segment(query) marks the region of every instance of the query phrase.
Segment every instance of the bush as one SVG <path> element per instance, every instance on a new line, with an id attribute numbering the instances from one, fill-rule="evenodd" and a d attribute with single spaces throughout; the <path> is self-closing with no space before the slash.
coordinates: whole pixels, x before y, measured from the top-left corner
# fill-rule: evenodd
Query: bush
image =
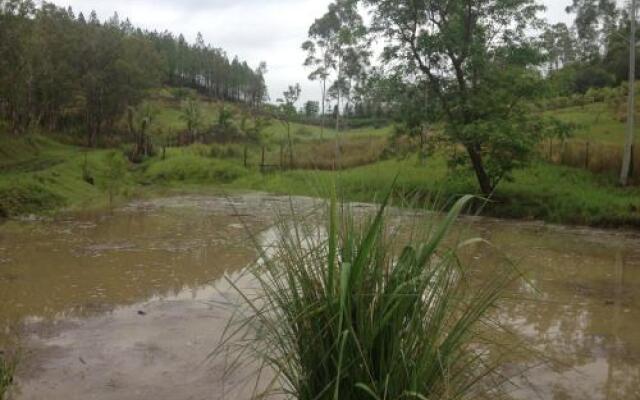
<path id="1" fill-rule="evenodd" d="M 13 181 L 0 187 L 0 217 L 8 217 L 45 211 L 63 206 L 66 203 L 62 197 L 49 191 L 45 186 L 35 182 L 23 183 L 25 182 Z"/>
<path id="2" fill-rule="evenodd" d="M 305 137 L 309 137 L 313 135 L 313 132 L 306 126 L 300 126 L 295 132 L 295 136 Z"/>
<path id="3" fill-rule="evenodd" d="M 327 221 L 323 229 L 296 214 L 279 222 L 272 240 L 260 248 L 260 260 L 252 271 L 252 277 L 259 285 L 258 294 L 240 293 L 246 304 L 245 314 L 232 321 L 228 331 L 242 333 L 225 337 L 223 347 L 242 356 L 249 350 L 275 372 L 282 392 L 297 400 L 326 399 L 354 400 L 367 399 L 430 399 L 495 398 L 504 380 L 497 371 L 501 353 L 508 354 L 511 350 L 499 345 L 501 334 L 506 333 L 498 322 L 491 319 L 488 314 L 506 297 L 506 287 L 519 277 L 512 267 L 497 267 L 479 277 L 460 264 L 455 249 L 462 246 L 445 247 L 443 240 L 458 215 L 470 199 L 466 197 L 455 204 L 451 212 L 438 227 L 430 221 L 423 225 L 434 229 L 421 232 L 415 224 L 412 237 L 421 239 L 404 243 L 393 242 L 400 236 L 385 221 L 385 201 L 376 216 L 357 219 L 346 204 L 341 206 L 333 199 L 322 219 Z"/>
<path id="4" fill-rule="evenodd" d="M 127 162 L 121 154 L 115 151 L 109 151 L 104 157 L 105 168 L 102 172 L 98 181 L 98 186 L 107 192 L 110 207 L 113 203 L 114 198 L 120 195 L 123 187 L 123 180 L 127 170 Z"/>
<path id="5" fill-rule="evenodd" d="M 181 155 L 170 157 L 165 160 L 155 162 L 149 165 L 145 175 L 149 179 L 153 181 L 177 181 L 199 183 L 210 182 L 229 183 L 234 181 L 247 174 L 247 170 L 230 162 L 220 161 L 188 154 L 181 154 Z"/>
<path id="6" fill-rule="evenodd" d="M 213 158 L 227 159 L 238 158 L 243 158 L 243 149 L 235 145 L 231 145 L 213 144 L 210 148 L 208 155 Z"/>
<path id="7" fill-rule="evenodd" d="M 171 89 L 171 94 L 174 100 L 180 102 L 181 102 L 187 99 L 187 98 L 191 98 L 195 97 L 192 90 L 185 88 L 175 88 Z"/>
<path id="8" fill-rule="evenodd" d="M 587 92 L 591 88 L 603 88 L 609 86 L 613 86 L 615 83 L 615 76 L 614 76 L 601 67 L 596 65 L 593 65 L 579 68 L 575 75 L 573 84 L 575 92 L 583 94 Z"/>

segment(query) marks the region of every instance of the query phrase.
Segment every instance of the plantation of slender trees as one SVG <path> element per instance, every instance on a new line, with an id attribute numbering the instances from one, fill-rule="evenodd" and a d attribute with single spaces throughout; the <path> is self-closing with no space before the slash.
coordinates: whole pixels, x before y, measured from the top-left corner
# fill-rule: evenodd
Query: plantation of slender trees
<path id="1" fill-rule="evenodd" d="M 128 109 L 142 101 L 148 89 L 162 85 L 186 86 L 212 97 L 257 106 L 266 96 L 264 77 L 267 65 L 261 64 L 256 70 L 236 58 L 230 60 L 224 50 L 208 46 L 200 34 L 193 45 L 181 35 L 177 37 L 169 32 L 149 32 L 135 27 L 127 20 L 121 20 L 116 14 L 103 23 L 93 11 L 88 17 L 46 2 L 38 6 L 31 0 L 0 0 L 0 129 L 17 135 L 31 131 L 82 132 L 88 145 L 95 145 L 101 134 L 112 130 Z"/>

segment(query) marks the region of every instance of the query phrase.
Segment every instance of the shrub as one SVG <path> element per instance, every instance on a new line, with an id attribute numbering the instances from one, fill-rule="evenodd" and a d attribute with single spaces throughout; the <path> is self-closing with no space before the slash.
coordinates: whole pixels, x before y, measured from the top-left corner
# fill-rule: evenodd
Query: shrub
<path id="1" fill-rule="evenodd" d="M 145 174 L 147 178 L 153 181 L 178 181 L 198 183 L 207 182 L 211 182 L 230 183 L 247 174 L 247 170 L 230 162 L 220 161 L 188 154 L 180 154 L 154 163 L 149 166 Z"/>
<path id="2" fill-rule="evenodd" d="M 0 350 L 0 400 L 5 400 L 8 393 L 9 389 L 13 383 L 13 378 L 15 371 L 16 363 L 7 356 L 4 352 Z"/>
<path id="3" fill-rule="evenodd" d="M 209 156 L 213 158 L 219 158 L 223 159 L 228 158 L 241 158 L 243 155 L 243 149 L 237 146 L 233 145 L 213 144 L 210 148 L 209 152 Z"/>
<path id="4" fill-rule="evenodd" d="M 260 260 L 252 270 L 252 276 L 259 284 L 259 292 L 252 296 L 229 280 L 248 305 L 240 318 L 232 321 L 228 332 L 239 331 L 239 336 L 227 335 L 222 346 L 244 355 L 248 348 L 276 374 L 282 392 L 298 400 L 325 399 L 431 399 L 492 398 L 503 380 L 496 371 L 499 355 L 489 350 L 506 351 L 499 344 L 500 325 L 488 315 L 504 296 L 507 286 L 519 276 L 512 267 L 496 268 L 481 279 L 458 262 L 455 250 L 461 246 L 446 247 L 442 241 L 470 197 L 458 201 L 440 225 L 425 224 L 433 229 L 420 233 L 416 228 L 407 243 L 398 242 L 400 235 L 385 222 L 385 201 L 375 216 L 361 220 L 349 211 L 349 206 L 332 201 L 323 219 L 328 221 L 325 229 L 303 222 L 307 217 L 293 216 L 278 222 L 273 242 L 260 249 Z M 231 327 L 237 322 L 241 328 Z"/>
<path id="5" fill-rule="evenodd" d="M 65 202 L 62 197 L 52 192 L 41 184 L 34 182 L 23 182 L 15 181 L 0 186 L 0 217 L 8 217 L 32 213 L 36 213 L 57 208 L 63 206 Z"/>
<path id="6" fill-rule="evenodd" d="M 295 136 L 304 137 L 309 137 L 313 135 L 313 132 L 306 126 L 300 126 L 295 132 Z"/>
<path id="7" fill-rule="evenodd" d="M 125 175 L 127 172 L 127 163 L 124 157 L 119 153 L 115 151 L 111 151 L 104 155 L 105 167 L 98 182 L 99 187 L 106 191 L 109 202 L 109 206 L 113 205 L 114 198 L 120 195 L 123 187 L 123 182 Z"/>
<path id="8" fill-rule="evenodd" d="M 301 142 L 294 146 L 294 160 L 293 167 L 299 169 L 327 170 L 352 168 L 374 163 L 380 159 L 386 145 L 386 138 L 356 138 L 337 141 L 324 141 L 318 140 Z"/>
<path id="9" fill-rule="evenodd" d="M 180 102 L 186 99 L 194 96 L 192 91 L 186 88 L 174 88 L 172 89 L 171 90 L 171 94 L 174 100 Z"/>

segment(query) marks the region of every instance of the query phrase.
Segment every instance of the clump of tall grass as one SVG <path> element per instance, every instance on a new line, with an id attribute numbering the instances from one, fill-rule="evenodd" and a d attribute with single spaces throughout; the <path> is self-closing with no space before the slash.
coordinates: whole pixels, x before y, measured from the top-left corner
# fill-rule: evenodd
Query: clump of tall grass
<path id="1" fill-rule="evenodd" d="M 322 226 L 307 216 L 289 216 L 278 223 L 276 239 L 269 247 L 261 247 L 261 258 L 251 271 L 253 279 L 259 283 L 257 291 L 251 294 L 230 280 L 246 304 L 238 329 L 229 329 L 223 343 L 226 349 L 237 349 L 235 366 L 241 365 L 247 351 L 262 360 L 275 377 L 261 395 L 279 394 L 299 400 L 331 399 L 336 400 L 365 399 L 463 399 L 494 398 L 504 381 L 498 372 L 502 347 L 497 339 L 504 329 L 492 316 L 508 287 L 519 276 L 513 267 L 497 268 L 481 278 L 458 261 L 457 250 L 466 243 L 445 244 L 445 239 L 461 211 L 466 207 L 472 197 L 463 197 L 440 222 L 428 216 L 408 230 L 388 218 L 387 210 L 388 197 L 374 216 L 358 215 L 347 205 L 339 205 L 334 196 L 321 219 L 328 222 Z"/>
<path id="2" fill-rule="evenodd" d="M 15 370 L 16 364 L 13 360 L 2 351 L 0 349 L 0 400 L 5 400 L 9 390 L 13 383 L 13 378 Z"/>
<path id="3" fill-rule="evenodd" d="M 387 144 L 386 138 L 351 138 L 342 140 L 337 143 L 333 140 L 329 141 L 316 140 L 312 141 L 302 142 L 294 146 L 293 168 L 300 169 L 325 170 L 346 169 L 375 163 L 379 160 Z"/>

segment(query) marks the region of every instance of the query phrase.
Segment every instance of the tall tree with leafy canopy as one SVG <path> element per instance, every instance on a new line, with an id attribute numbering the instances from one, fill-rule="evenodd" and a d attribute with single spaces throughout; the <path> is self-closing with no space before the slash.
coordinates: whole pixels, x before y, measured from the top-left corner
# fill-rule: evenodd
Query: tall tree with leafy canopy
<path id="1" fill-rule="evenodd" d="M 33 84 L 31 77 L 30 48 L 29 43 L 33 27 L 29 20 L 35 15 L 35 5 L 33 1 L 0 0 L 0 111 L 10 119 L 10 128 L 13 133 L 17 134 L 25 130 L 31 122 L 30 107 L 30 88 Z"/>
<path id="2" fill-rule="evenodd" d="M 320 137 L 323 138 L 325 125 L 325 107 L 327 99 L 327 81 L 330 75 L 330 71 L 334 68 L 335 61 L 332 56 L 331 52 L 328 51 L 328 44 L 323 38 L 317 37 L 313 40 L 304 41 L 302 49 L 307 52 L 307 58 L 305 59 L 304 66 L 309 67 L 313 69 L 309 76 L 309 81 L 320 81 L 321 97 L 321 124 Z"/>
<path id="3" fill-rule="evenodd" d="M 524 100 L 535 94 L 539 86 L 539 73 L 536 68 L 543 60 L 528 34 L 528 30 L 541 26 L 537 15 L 543 8 L 534 0 L 363 0 L 372 9 L 373 31 L 383 36 L 388 44 L 384 51 L 384 62 L 404 67 L 407 73 L 419 73 L 419 77 L 426 80 L 430 91 L 439 101 L 446 134 L 458 145 L 464 147 L 482 192 L 489 196 L 503 178 L 509 178 L 511 171 L 525 163 L 532 154 L 542 131 L 541 121 L 527 110 Z"/>
<path id="4" fill-rule="evenodd" d="M 305 64 L 309 66 L 315 66 L 316 70 L 311 74 L 310 79 L 320 79 L 323 83 L 323 97 L 327 94 L 326 79 L 334 73 L 335 79 L 331 89 L 337 103 L 336 124 L 336 130 L 340 130 L 340 110 L 344 92 L 347 87 L 348 80 L 354 77 L 356 65 L 361 65 L 368 54 L 366 38 L 366 28 L 362 17 L 358 11 L 358 2 L 353 0 L 338 0 L 334 3 L 330 4 L 327 12 L 313 23 L 309 30 L 309 40 L 303 44 L 303 48 L 309 53 Z M 319 51 L 320 57 L 315 53 Z"/>
<path id="5" fill-rule="evenodd" d="M 548 68 L 549 72 L 557 71 L 561 68 L 575 61 L 577 56 L 577 39 L 571 29 L 564 23 L 558 23 L 550 26 L 545 29 L 542 36 L 542 46 L 546 54 Z"/>
<path id="6" fill-rule="evenodd" d="M 604 50 L 603 45 L 607 34 L 615 28 L 620 11 L 617 7 L 616 0 L 573 0 L 571 5 L 566 8 L 566 12 L 575 14 L 575 19 L 574 23 L 579 41 L 579 50 L 583 60 L 587 60 L 598 58 Z"/>

